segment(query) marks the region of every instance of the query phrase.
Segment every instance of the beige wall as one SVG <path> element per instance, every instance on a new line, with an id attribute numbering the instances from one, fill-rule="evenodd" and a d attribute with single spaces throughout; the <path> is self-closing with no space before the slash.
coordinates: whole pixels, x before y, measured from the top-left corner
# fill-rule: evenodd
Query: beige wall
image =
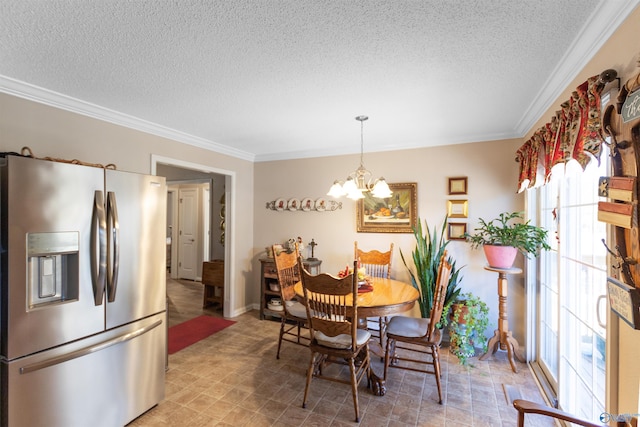
<path id="1" fill-rule="evenodd" d="M 251 258 L 253 251 L 253 163 L 159 137 L 4 94 L 0 94 L 0 151 L 19 151 L 24 146 L 29 146 L 36 157 L 48 156 L 104 164 L 115 163 L 120 170 L 142 173 L 151 173 L 151 156 L 156 155 L 192 164 L 204 165 L 235 173 L 236 180 L 233 201 L 238 208 L 227 232 L 227 242 L 233 242 L 231 258 L 233 276 L 231 284 L 234 300 L 230 313 L 235 316 L 250 307 L 251 299 L 255 293 L 252 272 L 253 264 Z"/>
<path id="2" fill-rule="evenodd" d="M 353 262 L 353 243 L 356 239 L 361 248 L 388 248 L 390 242 L 394 243 L 392 277 L 409 282 L 409 275 L 401 260 L 399 250 L 403 252 L 411 265 L 411 252 L 415 247 L 413 234 L 379 233 L 356 233 L 355 202 L 342 198 L 342 209 L 331 212 L 275 211 L 266 209 L 266 203 L 281 198 L 311 198 L 315 200 L 324 196 L 335 179 L 343 179 L 360 164 L 358 155 L 258 163 L 255 166 L 255 202 L 254 265 L 258 265 L 258 258 L 265 255 L 264 246 L 283 242 L 292 237 L 302 236 L 306 245 L 313 237 L 317 243 L 316 256 L 323 260 L 322 271 L 335 273 L 346 265 Z M 451 199 L 467 199 L 469 204 L 469 218 L 455 222 L 468 222 L 468 228 L 476 227 L 479 216 L 489 220 L 503 211 L 523 210 L 523 197 L 515 193 L 517 186 L 517 164 L 514 160 L 514 154 L 522 140 L 498 141 L 379 153 L 364 153 L 364 165 L 377 176 L 383 175 L 390 183 L 417 182 L 418 216 L 432 228 L 441 225 L 446 213 L 446 200 Z M 464 264 L 462 286 L 465 291 L 473 291 L 490 305 L 493 327 L 497 327 L 497 275 L 484 270 L 485 260 L 482 251 L 472 251 L 465 242 L 453 241 L 448 247 L 460 266 Z M 509 291 L 513 298 L 509 306 L 511 326 L 517 339 L 524 344 L 524 299 L 522 278 L 512 278 Z M 468 176 L 468 196 L 447 196 L 448 177 Z M 259 270 L 255 268 L 254 280 L 259 283 Z M 253 301 L 260 301 L 256 293 Z"/>

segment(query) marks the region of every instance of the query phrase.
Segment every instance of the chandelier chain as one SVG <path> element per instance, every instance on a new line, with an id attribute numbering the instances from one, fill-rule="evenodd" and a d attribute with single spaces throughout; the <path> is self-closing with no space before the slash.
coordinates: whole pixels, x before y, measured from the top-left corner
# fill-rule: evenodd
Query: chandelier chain
<path id="1" fill-rule="evenodd" d="M 361 115 L 356 117 L 356 120 L 360 121 L 361 125 L 361 145 L 360 166 L 363 170 L 364 168 L 363 156 L 364 148 L 364 140 L 363 136 L 364 122 L 366 120 L 368 120 L 368 116 Z"/>

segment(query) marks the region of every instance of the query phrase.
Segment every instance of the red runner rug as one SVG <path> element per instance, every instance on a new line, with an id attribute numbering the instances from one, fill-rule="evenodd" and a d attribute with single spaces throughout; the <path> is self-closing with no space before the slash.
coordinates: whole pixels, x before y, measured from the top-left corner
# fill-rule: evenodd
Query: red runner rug
<path id="1" fill-rule="evenodd" d="M 173 354 L 235 323 L 235 321 L 228 320 L 221 318 L 204 315 L 195 318 L 169 328 L 168 333 L 168 353 Z"/>

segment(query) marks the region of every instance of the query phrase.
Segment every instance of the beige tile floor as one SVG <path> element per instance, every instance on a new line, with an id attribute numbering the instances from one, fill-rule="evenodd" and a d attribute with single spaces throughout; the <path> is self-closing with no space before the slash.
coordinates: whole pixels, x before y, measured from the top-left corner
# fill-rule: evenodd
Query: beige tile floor
<path id="1" fill-rule="evenodd" d="M 173 426 L 356 426 L 349 386 L 317 379 L 312 382 L 309 402 L 306 409 L 301 408 L 306 368 L 309 361 L 309 349 L 284 342 L 280 360 L 275 359 L 279 322 L 260 320 L 257 312 L 250 312 L 236 318 L 237 323 L 169 357 L 169 367 L 166 377 L 166 397 L 160 404 L 130 424 L 131 427 Z M 519 364 L 519 373 L 513 374 L 503 352 L 498 352 L 492 361 L 471 360 L 472 367 L 463 367 L 444 347 L 441 355 L 444 402 L 438 405 L 434 376 L 399 370 L 391 370 L 386 395 L 382 397 L 371 395 L 364 380 L 358 390 L 361 410 L 361 426 L 516 426 L 516 411 L 506 399 L 505 385 L 511 394 L 542 403 L 541 395 L 526 364 Z M 220 309 L 201 309 L 202 287 L 199 283 L 167 281 L 170 300 L 170 326 L 200 314 L 221 316 Z M 527 419 L 527 426 L 553 426 L 549 420 L 535 416 Z M 372 360 L 375 371 L 382 374 L 382 364 L 376 356 Z"/>

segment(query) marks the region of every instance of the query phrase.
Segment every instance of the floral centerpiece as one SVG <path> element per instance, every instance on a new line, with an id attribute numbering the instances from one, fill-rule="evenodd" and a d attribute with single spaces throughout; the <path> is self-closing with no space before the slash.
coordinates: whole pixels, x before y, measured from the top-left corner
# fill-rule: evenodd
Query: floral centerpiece
<path id="1" fill-rule="evenodd" d="M 358 267 L 356 272 L 358 284 L 358 293 L 373 291 L 373 287 L 371 277 L 367 273 L 365 267 L 360 267 L 360 263 L 358 263 Z M 348 276 L 349 274 L 353 274 L 353 268 L 346 266 L 345 269 L 338 272 L 338 277 L 341 278 Z"/>
<path id="2" fill-rule="evenodd" d="M 357 279 L 359 284 L 361 284 L 368 283 L 370 278 L 367 274 L 366 272 L 366 268 L 364 267 L 359 267 L 357 271 Z"/>
<path id="3" fill-rule="evenodd" d="M 357 279 L 360 284 L 370 282 L 370 277 L 367 275 L 365 267 L 358 267 L 357 272 Z M 339 271 L 338 275 L 339 279 L 347 276 L 353 273 L 353 269 L 348 266 L 346 266 L 344 270 Z"/>

